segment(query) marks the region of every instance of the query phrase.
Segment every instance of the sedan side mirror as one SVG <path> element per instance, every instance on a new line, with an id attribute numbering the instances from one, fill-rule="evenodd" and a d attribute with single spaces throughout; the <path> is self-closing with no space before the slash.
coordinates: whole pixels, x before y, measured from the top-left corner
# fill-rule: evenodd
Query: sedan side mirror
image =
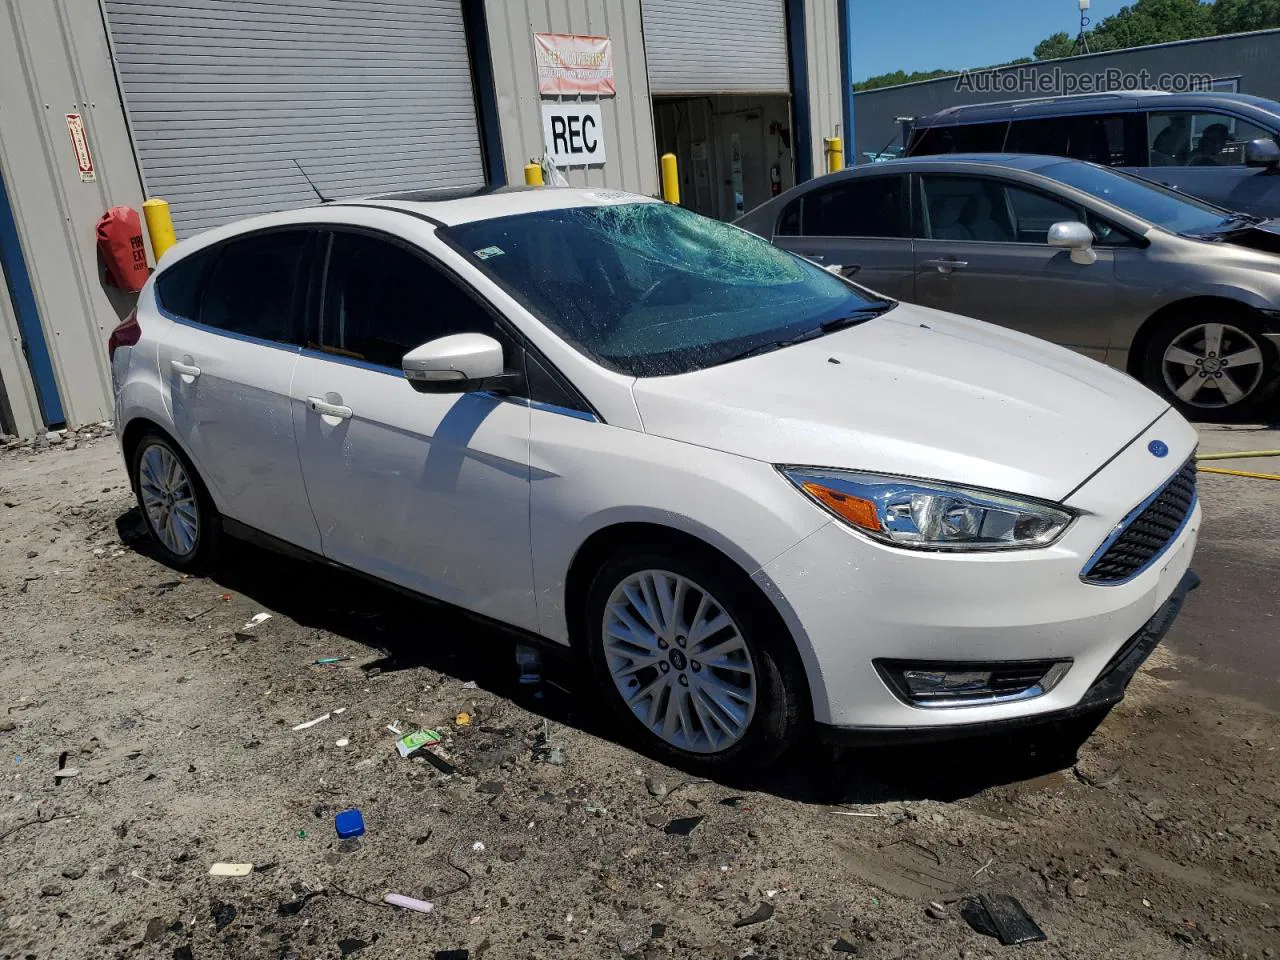
<path id="1" fill-rule="evenodd" d="M 480 391 L 509 386 L 515 375 L 505 374 L 502 346 L 492 336 L 476 333 L 464 333 L 441 337 L 423 344 L 404 355 L 401 365 L 404 375 L 414 389 L 424 393 L 459 393 Z"/>
<path id="2" fill-rule="evenodd" d="M 1094 239 L 1092 232 L 1087 225 L 1078 221 L 1062 221 L 1052 225 L 1048 231 L 1047 240 L 1048 245 L 1071 250 L 1071 258 L 1073 262 L 1082 265 L 1090 265 L 1097 261 L 1097 254 L 1092 248 Z"/>
<path id="3" fill-rule="evenodd" d="M 1280 148 L 1274 140 L 1266 138 L 1259 138 L 1246 142 L 1244 150 L 1246 165 L 1252 167 L 1275 167 L 1280 164 Z"/>

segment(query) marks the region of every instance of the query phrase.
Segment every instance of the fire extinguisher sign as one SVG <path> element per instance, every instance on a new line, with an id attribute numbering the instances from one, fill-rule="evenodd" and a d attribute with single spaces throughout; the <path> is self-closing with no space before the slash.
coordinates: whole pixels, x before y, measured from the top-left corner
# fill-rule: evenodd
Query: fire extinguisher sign
<path id="1" fill-rule="evenodd" d="M 96 182 L 96 175 L 93 159 L 90 150 L 82 116 L 78 114 L 68 113 L 65 117 L 71 141 L 79 175 L 82 182 Z"/>

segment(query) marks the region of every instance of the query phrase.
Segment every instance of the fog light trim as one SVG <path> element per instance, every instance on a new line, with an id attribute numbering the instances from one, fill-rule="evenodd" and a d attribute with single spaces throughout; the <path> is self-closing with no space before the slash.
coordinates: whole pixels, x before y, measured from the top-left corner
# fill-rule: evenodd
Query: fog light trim
<path id="1" fill-rule="evenodd" d="M 878 659 L 872 662 L 882 679 L 899 700 L 910 706 L 925 709 L 939 709 L 990 705 L 1030 700 L 1050 692 L 1064 677 L 1072 665 L 1072 659 L 980 662 L 966 661 L 914 661 Z"/>

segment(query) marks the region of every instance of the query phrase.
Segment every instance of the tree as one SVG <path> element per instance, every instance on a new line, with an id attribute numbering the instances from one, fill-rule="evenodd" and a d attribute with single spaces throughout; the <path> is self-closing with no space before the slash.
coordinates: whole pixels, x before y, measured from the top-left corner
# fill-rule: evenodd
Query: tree
<path id="1" fill-rule="evenodd" d="M 1242 32 L 1280 27 L 1280 0 L 1216 0 L 1212 12 L 1212 19 L 1215 32 L 1220 34 Z"/>
<path id="2" fill-rule="evenodd" d="M 1122 7 L 1119 12 L 1102 20 L 1085 34 L 1090 52 L 1099 52 L 1210 36 L 1217 32 L 1214 21 L 1214 7 L 1200 0 L 1137 0 L 1133 5 Z M 1037 60 L 1068 56 L 1075 52 L 1075 39 L 1064 33 L 1058 33 L 1041 42 L 1035 49 Z M 1259 0 L 1227 0 L 1252 5 Z M 1280 0 L 1262 0 L 1263 3 L 1277 4 Z"/>
<path id="3" fill-rule="evenodd" d="M 1040 42 L 1034 49 L 1034 57 L 1038 60 L 1056 59 L 1071 56 L 1075 51 L 1076 41 L 1065 32 L 1059 32 Z"/>
<path id="4" fill-rule="evenodd" d="M 885 87 L 955 75 L 958 71 L 948 70 L 916 71 L 908 74 L 902 70 L 898 70 L 868 78 L 853 85 L 854 92 Z"/>

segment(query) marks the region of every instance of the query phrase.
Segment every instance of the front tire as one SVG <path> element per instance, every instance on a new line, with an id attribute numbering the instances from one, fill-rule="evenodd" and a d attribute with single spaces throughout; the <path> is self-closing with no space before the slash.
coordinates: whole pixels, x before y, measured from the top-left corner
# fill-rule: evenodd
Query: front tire
<path id="1" fill-rule="evenodd" d="M 1224 305 L 1183 310 L 1161 323 L 1150 340 L 1143 361 L 1143 378 L 1147 385 L 1161 394 L 1184 415 L 1200 419 L 1242 419 L 1259 412 L 1274 395 L 1280 380 L 1280 359 L 1273 344 L 1262 333 L 1262 325 L 1246 308 Z"/>
<path id="2" fill-rule="evenodd" d="M 142 436 L 134 451 L 131 463 L 131 478 L 140 509 L 154 546 L 163 561 L 178 570 L 190 571 L 203 566 L 215 551 L 218 528 L 216 511 L 203 485 L 187 457 L 168 437 L 154 430 Z"/>
<path id="3" fill-rule="evenodd" d="M 776 759 L 795 741 L 804 719 L 804 675 L 780 621 L 747 577 L 727 562 L 698 552 L 646 550 L 622 555 L 603 565 L 587 593 L 585 633 L 590 661 L 597 684 L 629 733 L 646 751 L 678 767 L 709 773 L 739 771 L 748 764 L 760 768 Z"/>

